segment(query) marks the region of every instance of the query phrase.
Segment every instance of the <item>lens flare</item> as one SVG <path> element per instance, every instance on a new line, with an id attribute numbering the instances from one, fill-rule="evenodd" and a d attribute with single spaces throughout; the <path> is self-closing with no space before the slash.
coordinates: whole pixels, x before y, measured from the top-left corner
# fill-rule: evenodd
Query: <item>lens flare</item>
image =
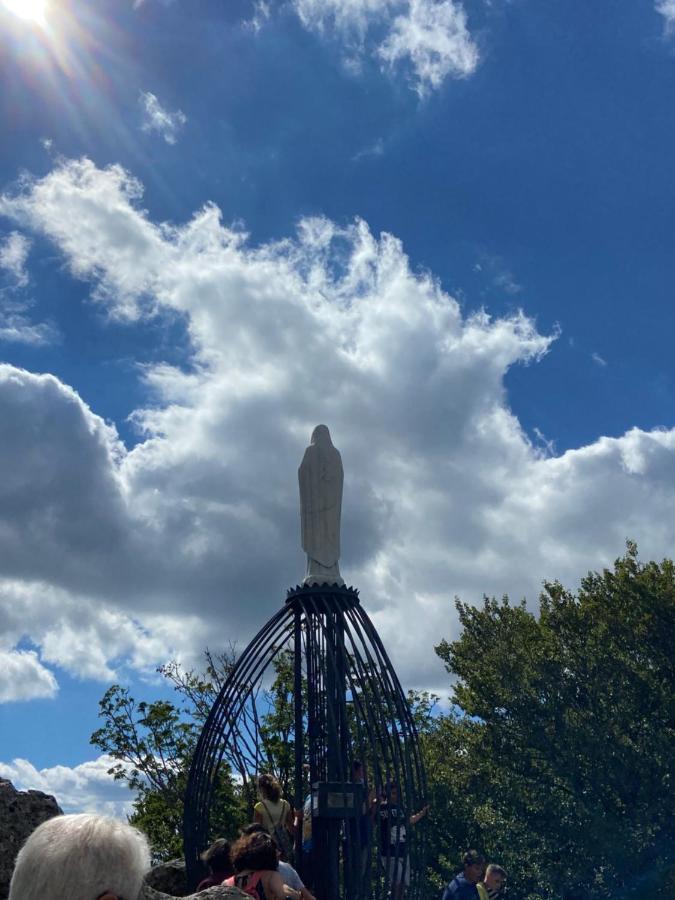
<path id="1" fill-rule="evenodd" d="M 46 20 L 47 0 L 2 0 L 3 5 L 14 14 L 28 22 L 32 22 L 40 25 L 44 25 Z"/>

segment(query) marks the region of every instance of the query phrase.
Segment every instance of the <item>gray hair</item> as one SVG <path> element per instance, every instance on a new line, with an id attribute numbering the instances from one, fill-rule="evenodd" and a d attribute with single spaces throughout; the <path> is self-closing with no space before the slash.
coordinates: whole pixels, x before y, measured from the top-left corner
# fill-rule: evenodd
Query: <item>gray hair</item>
<path id="1" fill-rule="evenodd" d="M 147 840 L 141 833 L 122 821 L 91 814 L 56 816 L 43 823 L 30 836 L 18 854 L 11 882 L 8 900 L 93 900 L 108 892 L 126 900 L 137 900 L 145 873 L 150 867 L 150 856 Z"/>

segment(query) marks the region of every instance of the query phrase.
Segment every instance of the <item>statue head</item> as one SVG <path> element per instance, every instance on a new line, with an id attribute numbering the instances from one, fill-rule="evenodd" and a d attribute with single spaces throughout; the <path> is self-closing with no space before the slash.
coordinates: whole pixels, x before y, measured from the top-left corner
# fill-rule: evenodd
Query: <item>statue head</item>
<path id="1" fill-rule="evenodd" d="M 312 433 L 311 440 L 311 444 L 321 447 L 331 447 L 333 446 L 329 430 L 327 426 L 320 424 L 315 427 Z"/>

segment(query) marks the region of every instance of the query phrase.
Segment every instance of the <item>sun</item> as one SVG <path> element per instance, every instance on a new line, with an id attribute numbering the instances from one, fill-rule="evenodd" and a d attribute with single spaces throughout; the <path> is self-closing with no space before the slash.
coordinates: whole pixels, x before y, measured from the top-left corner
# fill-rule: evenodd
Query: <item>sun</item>
<path id="1" fill-rule="evenodd" d="M 48 0 L 2 0 L 3 5 L 14 14 L 28 22 L 32 22 L 41 25 L 45 24 Z"/>

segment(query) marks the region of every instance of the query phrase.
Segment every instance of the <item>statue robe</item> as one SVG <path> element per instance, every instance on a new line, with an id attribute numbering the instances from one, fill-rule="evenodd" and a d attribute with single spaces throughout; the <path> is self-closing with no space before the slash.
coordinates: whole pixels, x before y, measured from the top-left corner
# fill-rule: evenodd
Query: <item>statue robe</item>
<path id="1" fill-rule="evenodd" d="M 339 579 L 337 564 L 340 554 L 340 526 L 343 484 L 343 470 L 340 452 L 333 446 L 327 426 L 317 426 L 312 436 L 312 443 L 306 450 L 298 472 L 300 493 L 302 546 L 308 557 L 308 577 L 311 572 L 311 560 L 317 561 L 324 570 L 336 566 L 335 573 Z"/>

